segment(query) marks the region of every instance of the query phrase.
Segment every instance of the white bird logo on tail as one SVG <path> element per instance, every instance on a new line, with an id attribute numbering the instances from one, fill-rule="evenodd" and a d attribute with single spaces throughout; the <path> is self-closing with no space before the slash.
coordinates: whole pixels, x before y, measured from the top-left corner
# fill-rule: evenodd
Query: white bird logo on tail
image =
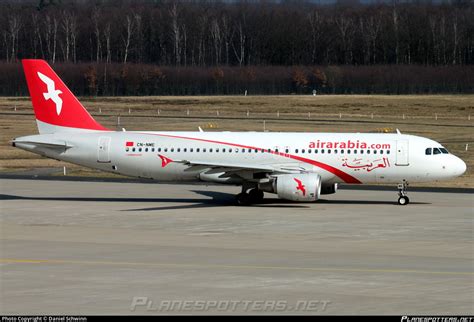
<path id="1" fill-rule="evenodd" d="M 61 114 L 62 105 L 63 101 L 62 100 L 58 95 L 63 93 L 61 92 L 63 91 L 55 89 L 55 85 L 54 81 L 45 75 L 39 72 L 37 72 L 37 73 L 39 77 L 47 86 L 47 92 L 43 93 L 45 100 L 49 100 L 50 99 L 55 103 L 57 115 Z"/>

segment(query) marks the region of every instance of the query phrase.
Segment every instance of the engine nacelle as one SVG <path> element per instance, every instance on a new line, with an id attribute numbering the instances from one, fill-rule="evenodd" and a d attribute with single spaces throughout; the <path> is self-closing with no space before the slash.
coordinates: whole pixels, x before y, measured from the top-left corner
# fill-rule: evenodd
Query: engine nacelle
<path id="1" fill-rule="evenodd" d="M 338 188 L 338 184 L 336 183 L 329 185 L 323 185 L 321 189 L 321 195 L 332 194 L 336 193 Z"/>
<path id="2" fill-rule="evenodd" d="M 295 201 L 304 201 L 309 202 L 318 200 L 321 192 L 321 179 L 320 175 L 312 173 L 305 173 L 301 174 L 286 174 L 277 176 L 274 182 L 274 189 L 279 198 Z"/>

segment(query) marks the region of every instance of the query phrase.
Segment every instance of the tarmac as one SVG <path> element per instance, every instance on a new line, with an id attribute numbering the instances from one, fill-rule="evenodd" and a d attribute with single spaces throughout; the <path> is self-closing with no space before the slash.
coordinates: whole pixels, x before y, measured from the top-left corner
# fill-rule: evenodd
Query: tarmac
<path id="1" fill-rule="evenodd" d="M 409 192 L 411 203 L 407 206 L 396 205 L 397 189 L 363 190 L 343 189 L 315 203 L 294 203 L 278 200 L 271 194 L 262 205 L 239 207 L 234 205 L 232 196 L 240 191 L 238 187 L 220 186 L 74 181 L 0 179 L 0 313 L 36 315 L 53 314 L 322 314 L 370 314 L 421 315 L 474 314 L 474 199 L 471 192 Z"/>

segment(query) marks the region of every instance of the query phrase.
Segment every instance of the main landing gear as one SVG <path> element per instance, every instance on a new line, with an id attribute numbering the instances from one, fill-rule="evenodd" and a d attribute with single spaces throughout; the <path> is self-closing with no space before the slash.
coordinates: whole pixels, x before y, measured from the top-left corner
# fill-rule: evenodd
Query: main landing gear
<path id="1" fill-rule="evenodd" d="M 242 192 L 236 195 L 236 203 L 239 205 L 248 205 L 262 202 L 264 198 L 264 193 L 263 191 L 256 188 L 252 188 L 248 193 L 247 189 L 243 186 L 242 191 Z"/>
<path id="2" fill-rule="evenodd" d="M 407 205 L 409 202 L 410 201 L 407 195 L 406 196 L 406 191 L 408 187 L 408 181 L 407 183 L 404 179 L 403 182 L 400 184 L 398 184 L 398 193 L 399 197 L 398 202 L 399 205 Z"/>

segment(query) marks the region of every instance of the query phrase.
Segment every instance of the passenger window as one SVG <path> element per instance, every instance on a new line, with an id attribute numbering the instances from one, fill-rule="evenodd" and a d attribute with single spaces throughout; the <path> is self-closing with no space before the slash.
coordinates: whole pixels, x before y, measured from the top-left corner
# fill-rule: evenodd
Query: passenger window
<path id="1" fill-rule="evenodd" d="M 222 148 L 222 152 L 226 152 L 226 149 L 224 148 Z"/>
<path id="2" fill-rule="evenodd" d="M 289 149 L 285 149 L 285 153 L 289 154 L 287 153 L 289 153 Z"/>
<path id="3" fill-rule="evenodd" d="M 321 153 L 324 154 L 325 150 L 323 149 L 321 149 Z"/>
<path id="4" fill-rule="evenodd" d="M 347 154 L 350 154 L 351 152 L 351 150 L 347 150 Z"/>
<path id="5" fill-rule="evenodd" d="M 383 154 L 383 149 L 382 151 L 381 149 L 379 154 Z"/>
<path id="6" fill-rule="evenodd" d="M 337 154 L 338 152 L 337 148 L 336 150 L 335 148 L 334 153 Z"/>
<path id="7" fill-rule="evenodd" d="M 388 150 L 387 149 L 386 154 L 390 154 L 390 150 Z"/>
<path id="8" fill-rule="evenodd" d="M 354 150 L 354 154 L 357 154 L 357 150 Z"/>
<path id="9" fill-rule="evenodd" d="M 206 151 L 206 148 L 203 148 L 203 153 L 207 152 Z"/>
<path id="10" fill-rule="evenodd" d="M 132 148 L 132 152 L 135 152 L 137 150 L 134 148 Z"/>
<path id="11" fill-rule="evenodd" d="M 298 153 L 299 150 L 297 149 L 295 149 L 295 153 Z"/>
<path id="12" fill-rule="evenodd" d="M 370 150 L 367 150 L 367 154 L 370 154 Z"/>
<path id="13" fill-rule="evenodd" d="M 192 148 L 190 148 L 190 152 L 193 152 L 195 150 Z"/>
<path id="14" fill-rule="evenodd" d="M 137 151 L 142 152 L 142 148 L 138 148 L 140 149 Z"/>
<path id="15" fill-rule="evenodd" d="M 258 153 L 258 149 L 255 149 L 254 152 L 257 153 Z"/>
<path id="16" fill-rule="evenodd" d="M 275 149 L 275 153 L 278 153 L 278 149 Z"/>
<path id="17" fill-rule="evenodd" d="M 153 148 L 152 147 L 151 152 L 155 152 L 155 148 Z"/>
<path id="18" fill-rule="evenodd" d="M 305 154 L 303 153 L 305 153 L 305 148 L 304 150 L 303 148 L 301 153 Z"/>
<path id="19" fill-rule="evenodd" d="M 145 148 L 145 152 L 148 152 L 148 148 Z"/>
<path id="20" fill-rule="evenodd" d="M 328 154 L 332 153 L 331 152 L 331 149 L 328 149 Z"/>
<path id="21" fill-rule="evenodd" d="M 433 148 L 433 153 L 434 155 L 441 154 L 441 151 L 437 148 Z"/>
<path id="22" fill-rule="evenodd" d="M 128 146 L 127 148 L 126 146 L 126 152 L 130 151 L 129 150 Z"/>
<path id="23" fill-rule="evenodd" d="M 374 149 L 373 154 L 377 154 L 377 151 L 375 150 Z"/>
<path id="24" fill-rule="evenodd" d="M 200 152 L 200 148 L 196 148 L 196 152 Z"/>
<path id="25" fill-rule="evenodd" d="M 174 148 L 171 148 L 170 152 L 174 152 Z"/>
<path id="26" fill-rule="evenodd" d="M 310 149 L 308 149 L 308 153 L 311 154 L 312 150 Z"/>
<path id="27" fill-rule="evenodd" d="M 187 152 L 187 148 L 185 148 L 184 147 L 183 152 Z"/>
<path id="28" fill-rule="evenodd" d="M 341 150 L 340 153 L 343 154 L 344 154 L 344 150 Z"/>
<path id="29" fill-rule="evenodd" d="M 219 152 L 219 148 L 216 148 L 216 152 Z"/>
<path id="30" fill-rule="evenodd" d="M 243 153 L 245 153 L 245 149 L 243 147 L 242 152 Z"/>
<path id="31" fill-rule="evenodd" d="M 360 150 L 360 154 L 364 154 L 364 150 Z"/>
<path id="32" fill-rule="evenodd" d="M 212 154 L 213 150 L 212 147 L 211 149 L 210 147 L 209 152 L 211 152 Z"/>
<path id="33" fill-rule="evenodd" d="M 180 152 L 182 150 L 179 148 L 177 148 L 177 152 Z"/>
<path id="34" fill-rule="evenodd" d="M 318 149 L 315 149 L 314 152 L 315 153 L 317 154 L 318 153 Z"/>

